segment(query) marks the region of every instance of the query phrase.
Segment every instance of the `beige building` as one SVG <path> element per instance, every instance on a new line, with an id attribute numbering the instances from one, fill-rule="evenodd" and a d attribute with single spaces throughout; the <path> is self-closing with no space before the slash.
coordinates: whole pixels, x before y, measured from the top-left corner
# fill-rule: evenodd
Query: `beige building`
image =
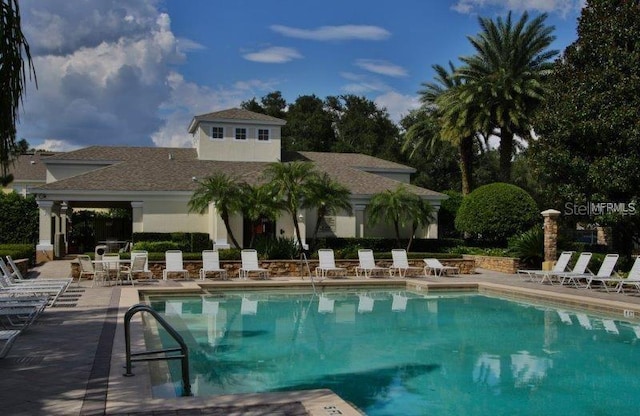
<path id="1" fill-rule="evenodd" d="M 261 183 L 263 169 L 270 163 L 280 161 L 305 160 L 313 163 L 318 171 L 326 173 L 350 190 L 353 209 L 328 218 L 320 236 L 355 237 L 381 237 L 394 235 L 390 226 L 368 226 L 365 209 L 372 195 L 401 185 L 428 201 L 437 209 L 445 195 L 409 184 L 414 168 L 361 154 L 306 152 L 282 152 L 281 147 L 281 130 L 284 120 L 240 109 L 230 109 L 194 117 L 188 131 L 194 136 L 194 148 L 124 147 L 94 146 L 42 158 L 46 171 L 46 184 L 32 190 L 36 195 L 40 217 L 39 242 L 37 249 L 39 261 L 53 258 L 54 244 L 64 244 L 70 211 L 86 208 L 124 208 L 132 210 L 132 232 L 207 232 L 217 248 L 230 247 L 225 227 L 212 203 L 205 214 L 188 213 L 188 202 L 198 185 L 197 181 L 217 172 L 223 172 L 252 184 Z M 301 211 L 298 216 L 303 238 L 309 238 L 315 224 L 315 211 Z M 294 236 L 294 231 L 290 219 L 282 215 L 271 227 L 277 235 Z M 243 229 L 247 225 L 240 214 L 230 220 L 234 233 L 243 245 Z M 437 221 L 419 232 L 418 238 L 437 238 Z M 410 230 L 404 230 L 407 237 Z"/>

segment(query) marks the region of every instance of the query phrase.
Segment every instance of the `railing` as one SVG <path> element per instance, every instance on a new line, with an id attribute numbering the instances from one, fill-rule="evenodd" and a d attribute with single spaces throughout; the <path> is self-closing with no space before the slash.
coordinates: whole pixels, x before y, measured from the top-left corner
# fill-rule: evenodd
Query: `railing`
<path id="1" fill-rule="evenodd" d="M 131 370 L 133 361 L 147 361 L 170 360 L 180 359 L 181 363 L 183 390 L 183 396 L 192 396 L 189 373 L 189 369 L 188 348 L 181 335 L 154 310 L 150 306 L 142 304 L 136 304 L 129 308 L 125 315 L 125 334 L 126 356 L 126 372 L 124 376 L 129 377 L 134 375 Z M 169 348 L 160 350 L 131 353 L 130 323 L 131 319 L 138 312 L 147 312 L 153 316 L 179 345 L 179 347 Z M 176 352 L 180 352 L 179 355 L 147 357 L 148 356 Z"/>

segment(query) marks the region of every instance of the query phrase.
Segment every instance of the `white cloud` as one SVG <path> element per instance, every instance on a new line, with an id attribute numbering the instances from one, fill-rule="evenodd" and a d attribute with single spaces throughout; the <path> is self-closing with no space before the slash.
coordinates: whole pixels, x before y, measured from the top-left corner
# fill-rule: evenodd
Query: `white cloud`
<path id="1" fill-rule="evenodd" d="M 395 91 L 390 91 L 376 97 L 374 101 L 378 108 L 386 108 L 392 120 L 397 123 L 412 110 L 419 108 L 421 104 L 418 96 L 403 95 Z"/>
<path id="2" fill-rule="evenodd" d="M 586 4 L 586 0 L 458 0 L 451 8 L 459 13 L 466 14 L 474 13 L 481 9 L 489 7 L 497 7 L 506 10 L 514 10 L 519 11 L 530 10 L 551 13 L 556 13 L 562 16 L 566 16 L 570 12 L 579 10 Z"/>
<path id="3" fill-rule="evenodd" d="M 402 67 L 383 60 L 364 59 L 360 59 L 355 62 L 355 65 L 361 68 L 374 73 L 384 75 L 395 77 L 403 77 L 408 75 L 407 70 Z"/>
<path id="4" fill-rule="evenodd" d="M 270 47 L 257 52 L 247 53 L 243 55 L 243 58 L 250 61 L 265 63 L 285 63 L 295 59 L 299 59 L 303 57 L 298 51 L 292 48 L 282 47 Z"/>
<path id="5" fill-rule="evenodd" d="M 66 152 L 74 150 L 80 147 L 69 143 L 63 140 L 47 139 L 40 144 L 34 147 L 38 150 L 43 150 L 55 152 Z"/>
<path id="6" fill-rule="evenodd" d="M 312 40 L 325 41 L 354 40 L 370 40 L 375 41 L 384 40 L 390 37 L 391 33 L 385 29 L 377 26 L 365 25 L 352 25 L 330 26 L 324 26 L 313 29 L 304 29 L 291 27 L 280 25 L 273 25 L 269 27 L 274 31 L 288 37 Z"/>
<path id="7" fill-rule="evenodd" d="M 391 89 L 387 84 L 381 81 L 376 77 L 348 72 L 341 72 L 340 76 L 351 82 L 341 87 L 342 90 L 351 94 L 364 94 L 373 92 L 390 91 Z"/>

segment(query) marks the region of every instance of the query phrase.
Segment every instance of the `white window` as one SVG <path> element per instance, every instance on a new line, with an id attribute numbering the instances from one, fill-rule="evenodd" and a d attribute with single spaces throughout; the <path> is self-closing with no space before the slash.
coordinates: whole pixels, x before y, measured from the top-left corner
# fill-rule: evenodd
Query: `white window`
<path id="1" fill-rule="evenodd" d="M 213 126 L 211 132 L 211 138 L 214 139 L 223 139 L 224 137 L 224 128 L 222 127 Z"/>
<path id="2" fill-rule="evenodd" d="M 235 139 L 238 140 L 246 140 L 247 138 L 247 129 L 245 128 L 236 128 L 235 131 Z"/>
<path id="3" fill-rule="evenodd" d="M 268 141 L 270 138 L 270 133 L 269 129 L 258 129 L 258 141 Z"/>

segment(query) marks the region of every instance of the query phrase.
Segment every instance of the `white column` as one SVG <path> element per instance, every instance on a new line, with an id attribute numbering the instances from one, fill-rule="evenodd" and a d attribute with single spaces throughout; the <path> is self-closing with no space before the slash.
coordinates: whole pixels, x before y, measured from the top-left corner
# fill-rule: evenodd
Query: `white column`
<path id="1" fill-rule="evenodd" d="M 230 248 L 227 238 L 228 238 L 226 228 L 222 219 L 218 214 L 214 204 L 212 202 L 209 206 L 209 211 L 212 216 L 213 230 L 212 240 L 214 241 L 214 249 L 226 249 Z"/>
<path id="2" fill-rule="evenodd" d="M 302 212 L 299 212 L 297 217 L 298 221 L 298 226 L 300 233 L 302 245 L 302 249 L 307 250 L 308 250 L 309 246 L 306 242 L 306 219 Z"/>
<path id="3" fill-rule="evenodd" d="M 365 234 L 364 223 L 364 214 L 366 206 L 364 205 L 354 205 L 355 224 L 356 228 L 355 233 L 355 238 L 365 238 L 364 232 Z"/>
<path id="4" fill-rule="evenodd" d="M 37 202 L 39 210 L 39 242 L 36 246 L 36 262 L 39 263 L 53 260 L 53 248 L 51 231 L 52 221 L 52 213 L 53 201 L 39 200 Z"/>
<path id="5" fill-rule="evenodd" d="M 132 233 L 140 232 L 144 232 L 143 221 L 143 202 L 139 201 L 131 201 L 132 213 Z"/>
<path id="6" fill-rule="evenodd" d="M 439 207 L 435 207 L 435 209 L 433 215 L 433 219 L 432 221 L 427 228 L 426 238 L 433 239 L 437 239 L 438 237 L 438 213 Z"/>

